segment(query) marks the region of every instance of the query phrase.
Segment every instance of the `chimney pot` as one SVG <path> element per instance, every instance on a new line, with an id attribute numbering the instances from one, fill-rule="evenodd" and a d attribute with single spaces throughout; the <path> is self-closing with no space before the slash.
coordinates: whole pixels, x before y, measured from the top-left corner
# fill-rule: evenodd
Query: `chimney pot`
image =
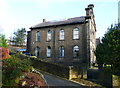
<path id="1" fill-rule="evenodd" d="M 88 7 L 93 8 L 94 6 L 94 4 L 89 4 Z"/>

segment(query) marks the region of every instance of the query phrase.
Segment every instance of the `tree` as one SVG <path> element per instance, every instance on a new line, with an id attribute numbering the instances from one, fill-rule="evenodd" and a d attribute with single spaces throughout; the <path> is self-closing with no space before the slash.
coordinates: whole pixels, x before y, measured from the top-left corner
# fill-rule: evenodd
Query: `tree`
<path id="1" fill-rule="evenodd" d="M 0 35 L 0 47 L 8 48 L 7 39 L 6 40 L 5 35 L 1 34 Z"/>
<path id="2" fill-rule="evenodd" d="M 24 28 L 20 28 L 22 29 L 19 29 L 15 32 L 14 33 L 15 37 L 14 35 L 13 40 L 12 42 L 16 44 L 14 45 L 18 45 L 21 46 L 25 43 L 26 35 L 26 29 Z"/>
<path id="3" fill-rule="evenodd" d="M 119 27 L 120 29 L 120 25 L 119 23 L 116 27 L 116 25 L 113 27 L 112 25 L 111 28 L 108 28 L 108 32 L 106 33 L 102 39 L 102 43 L 101 43 L 97 46 L 95 54 L 96 54 L 97 63 L 100 65 L 104 64 L 108 64 L 112 66 L 112 69 L 114 73 L 119 73 L 120 76 L 120 70 L 119 72 L 120 67 L 119 69 L 120 65 L 120 32 Z"/>

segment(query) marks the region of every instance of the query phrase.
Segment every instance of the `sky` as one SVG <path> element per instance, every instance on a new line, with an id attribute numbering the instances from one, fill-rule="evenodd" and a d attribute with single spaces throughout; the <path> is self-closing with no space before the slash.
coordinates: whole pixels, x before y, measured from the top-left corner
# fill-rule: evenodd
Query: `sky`
<path id="1" fill-rule="evenodd" d="M 86 15 L 85 8 L 90 4 L 94 4 L 94 11 L 96 26 L 97 31 L 96 36 L 97 38 L 103 36 L 107 30 L 107 28 L 111 26 L 111 24 L 114 24 L 118 22 L 118 1 L 120 1 L 120 0 L 0 0 L 0 33 L 5 34 L 7 38 L 11 37 L 13 36 L 13 32 L 17 31 L 17 29 L 22 28 L 26 28 L 27 31 L 29 31 L 31 26 L 35 25 L 42 22 L 43 19 L 46 19 L 46 21 L 53 21 L 62 20 L 70 18 L 84 16 Z"/>

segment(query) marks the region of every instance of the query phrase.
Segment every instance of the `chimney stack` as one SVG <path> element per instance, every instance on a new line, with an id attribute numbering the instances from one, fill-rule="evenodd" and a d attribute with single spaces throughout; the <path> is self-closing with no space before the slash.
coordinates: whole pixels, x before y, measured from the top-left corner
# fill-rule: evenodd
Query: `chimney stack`
<path id="1" fill-rule="evenodd" d="M 46 19 L 43 19 L 43 22 L 46 22 Z"/>
<path id="2" fill-rule="evenodd" d="M 92 16 L 93 15 L 93 11 L 94 5 L 93 4 L 89 4 L 87 8 L 85 8 L 86 12 L 86 16 Z"/>

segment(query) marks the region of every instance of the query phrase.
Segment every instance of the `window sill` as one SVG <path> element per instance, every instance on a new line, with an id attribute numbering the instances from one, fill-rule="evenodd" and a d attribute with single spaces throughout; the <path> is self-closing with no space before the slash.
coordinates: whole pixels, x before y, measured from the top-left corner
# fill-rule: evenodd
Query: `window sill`
<path id="1" fill-rule="evenodd" d="M 52 57 L 48 57 L 46 58 L 50 58 Z"/>
<path id="2" fill-rule="evenodd" d="M 79 39 L 72 39 L 75 40 L 81 40 Z"/>
<path id="3" fill-rule="evenodd" d="M 50 42 L 52 40 L 48 40 L 45 42 Z"/>
<path id="4" fill-rule="evenodd" d="M 64 40 L 58 40 L 61 41 L 66 41 Z"/>

